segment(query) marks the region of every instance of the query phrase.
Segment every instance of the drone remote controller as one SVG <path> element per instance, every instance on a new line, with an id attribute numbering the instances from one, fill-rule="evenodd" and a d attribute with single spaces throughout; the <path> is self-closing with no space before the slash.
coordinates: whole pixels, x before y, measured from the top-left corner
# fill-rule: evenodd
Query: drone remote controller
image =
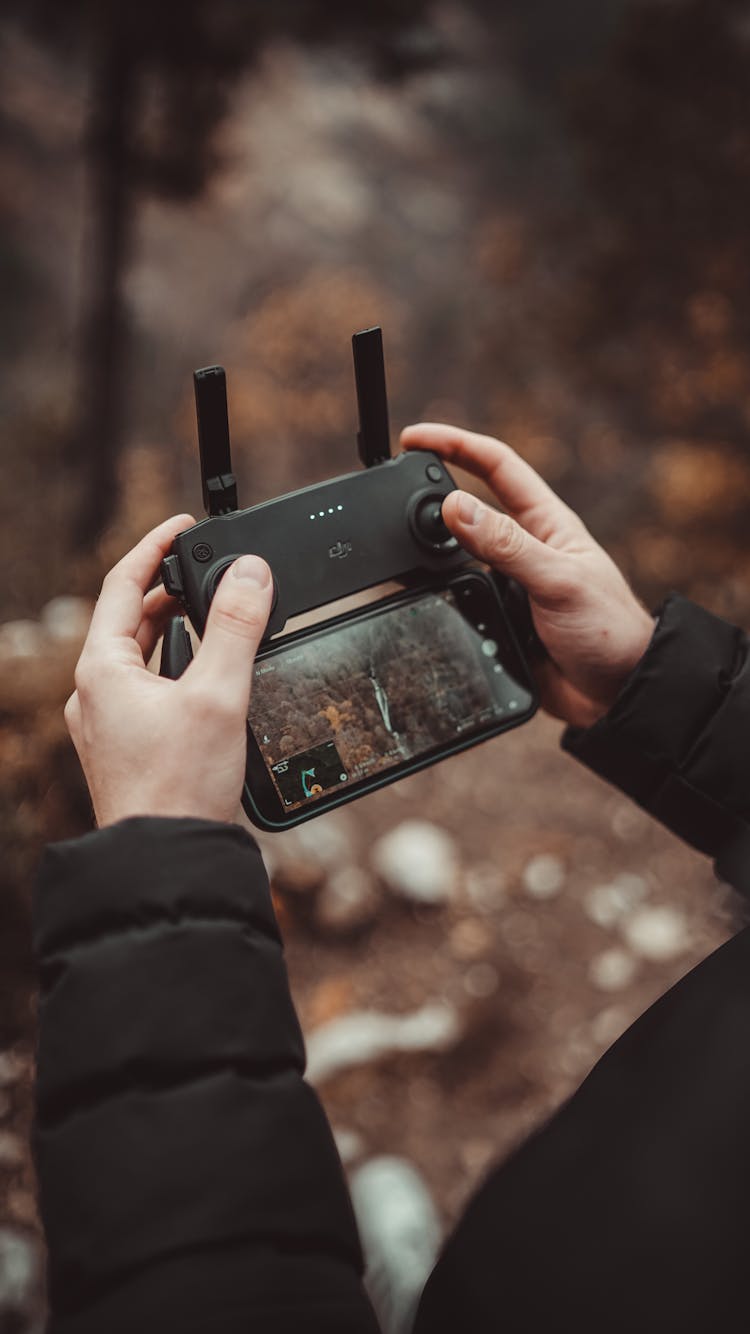
<path id="1" fill-rule="evenodd" d="M 221 367 L 211 367 L 194 373 L 203 493 L 208 517 L 178 536 L 160 568 L 165 589 L 182 603 L 197 633 L 202 635 L 212 597 L 224 572 L 238 556 L 251 551 L 267 560 L 274 577 L 273 607 L 264 638 L 277 634 L 291 617 L 384 582 L 450 572 L 471 561 L 441 519 L 442 502 L 455 485 L 443 462 L 433 453 L 412 450 L 391 458 L 381 329 L 375 328 L 356 333 L 352 339 L 360 420 L 358 447 L 365 468 L 242 510 L 237 509 L 237 487 L 231 467 L 225 373 Z M 524 596 L 503 576 L 497 576 L 522 650 L 537 648 Z M 185 644 L 174 630 L 167 638 L 163 675 L 179 675 L 186 664 Z"/>
<path id="2" fill-rule="evenodd" d="M 476 564 L 453 537 L 442 519 L 441 506 L 455 484 L 440 457 L 428 451 L 407 451 L 391 457 L 381 329 L 371 328 L 355 334 L 352 341 L 360 425 L 357 440 L 363 468 L 244 509 L 238 509 L 237 486 L 232 472 L 225 374 L 220 366 L 194 372 L 203 496 L 208 517 L 178 535 L 160 569 L 164 586 L 181 603 L 199 637 L 203 634 L 210 605 L 221 578 L 235 559 L 246 552 L 262 556 L 271 568 L 274 583 L 273 604 L 263 641 L 265 645 L 294 617 L 377 585 L 398 581 L 407 587 L 436 583 Z M 503 575 L 490 574 L 522 655 L 526 660 L 540 651 L 523 589 Z M 183 617 L 174 617 L 164 637 L 160 674 L 176 678 L 186 669 L 192 655 Z"/>

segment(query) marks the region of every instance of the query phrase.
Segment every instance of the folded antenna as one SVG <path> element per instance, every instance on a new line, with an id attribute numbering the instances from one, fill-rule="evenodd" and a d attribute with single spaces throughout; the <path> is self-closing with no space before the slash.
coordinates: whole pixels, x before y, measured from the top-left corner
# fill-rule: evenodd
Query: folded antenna
<path id="1" fill-rule="evenodd" d="M 359 415 L 359 426 L 357 441 L 360 458 L 365 467 L 370 467 L 391 458 L 388 409 L 382 337 L 382 330 L 377 326 L 354 334 L 352 340 L 355 377 Z"/>
<path id="2" fill-rule="evenodd" d="M 225 372 L 222 367 L 214 366 L 195 371 L 193 376 L 195 392 L 201 472 L 204 505 L 208 515 L 213 516 L 231 513 L 238 509 L 236 480 L 232 473 Z"/>

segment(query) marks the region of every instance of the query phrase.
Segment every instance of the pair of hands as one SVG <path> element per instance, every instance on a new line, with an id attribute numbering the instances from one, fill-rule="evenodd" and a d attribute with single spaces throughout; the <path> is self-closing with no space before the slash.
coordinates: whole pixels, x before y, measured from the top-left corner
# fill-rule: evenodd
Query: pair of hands
<path id="1" fill-rule="evenodd" d="M 136 815 L 188 816 L 231 822 L 236 816 L 245 772 L 245 729 L 255 657 L 270 613 L 273 581 L 267 564 L 257 556 L 241 556 L 222 580 L 212 603 L 203 639 L 192 663 L 178 682 L 160 678 L 145 669 L 176 606 L 161 587 L 147 591 L 175 536 L 196 521 L 184 513 L 165 522 L 142 539 L 106 576 L 76 672 L 75 690 L 66 704 L 65 717 L 90 790 L 98 826 Z M 536 671 L 541 701 L 547 711 L 573 725 L 589 726 L 606 712 L 648 645 L 655 625 L 612 560 L 590 535 L 581 520 L 511 448 L 495 439 L 444 425 L 422 424 L 407 428 L 400 437 L 403 448 L 430 450 L 486 482 L 506 512 L 500 513 L 460 490 L 449 494 L 442 507 L 444 521 L 466 550 L 483 562 L 517 579 L 526 588 L 536 629 L 550 656 Z"/>

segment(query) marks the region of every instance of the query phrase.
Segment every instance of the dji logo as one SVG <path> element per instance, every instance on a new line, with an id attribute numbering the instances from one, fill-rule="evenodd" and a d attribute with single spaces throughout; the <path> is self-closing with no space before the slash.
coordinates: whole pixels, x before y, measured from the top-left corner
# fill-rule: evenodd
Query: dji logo
<path id="1" fill-rule="evenodd" d="M 348 541 L 339 541 L 329 548 L 328 552 L 329 558 L 345 558 L 352 552 L 352 544 Z"/>

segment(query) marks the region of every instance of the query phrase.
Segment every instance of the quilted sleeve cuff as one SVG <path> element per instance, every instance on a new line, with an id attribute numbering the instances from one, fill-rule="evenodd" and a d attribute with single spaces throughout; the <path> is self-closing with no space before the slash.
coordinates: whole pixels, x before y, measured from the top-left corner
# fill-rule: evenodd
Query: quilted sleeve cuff
<path id="1" fill-rule="evenodd" d="M 561 745 L 607 781 L 611 782 L 694 847 L 714 857 L 747 821 L 750 814 L 747 749 L 740 741 L 750 727 L 750 678 L 746 633 L 678 594 L 671 594 L 660 609 L 658 622 L 648 648 L 607 714 L 588 729 L 566 728 Z"/>

